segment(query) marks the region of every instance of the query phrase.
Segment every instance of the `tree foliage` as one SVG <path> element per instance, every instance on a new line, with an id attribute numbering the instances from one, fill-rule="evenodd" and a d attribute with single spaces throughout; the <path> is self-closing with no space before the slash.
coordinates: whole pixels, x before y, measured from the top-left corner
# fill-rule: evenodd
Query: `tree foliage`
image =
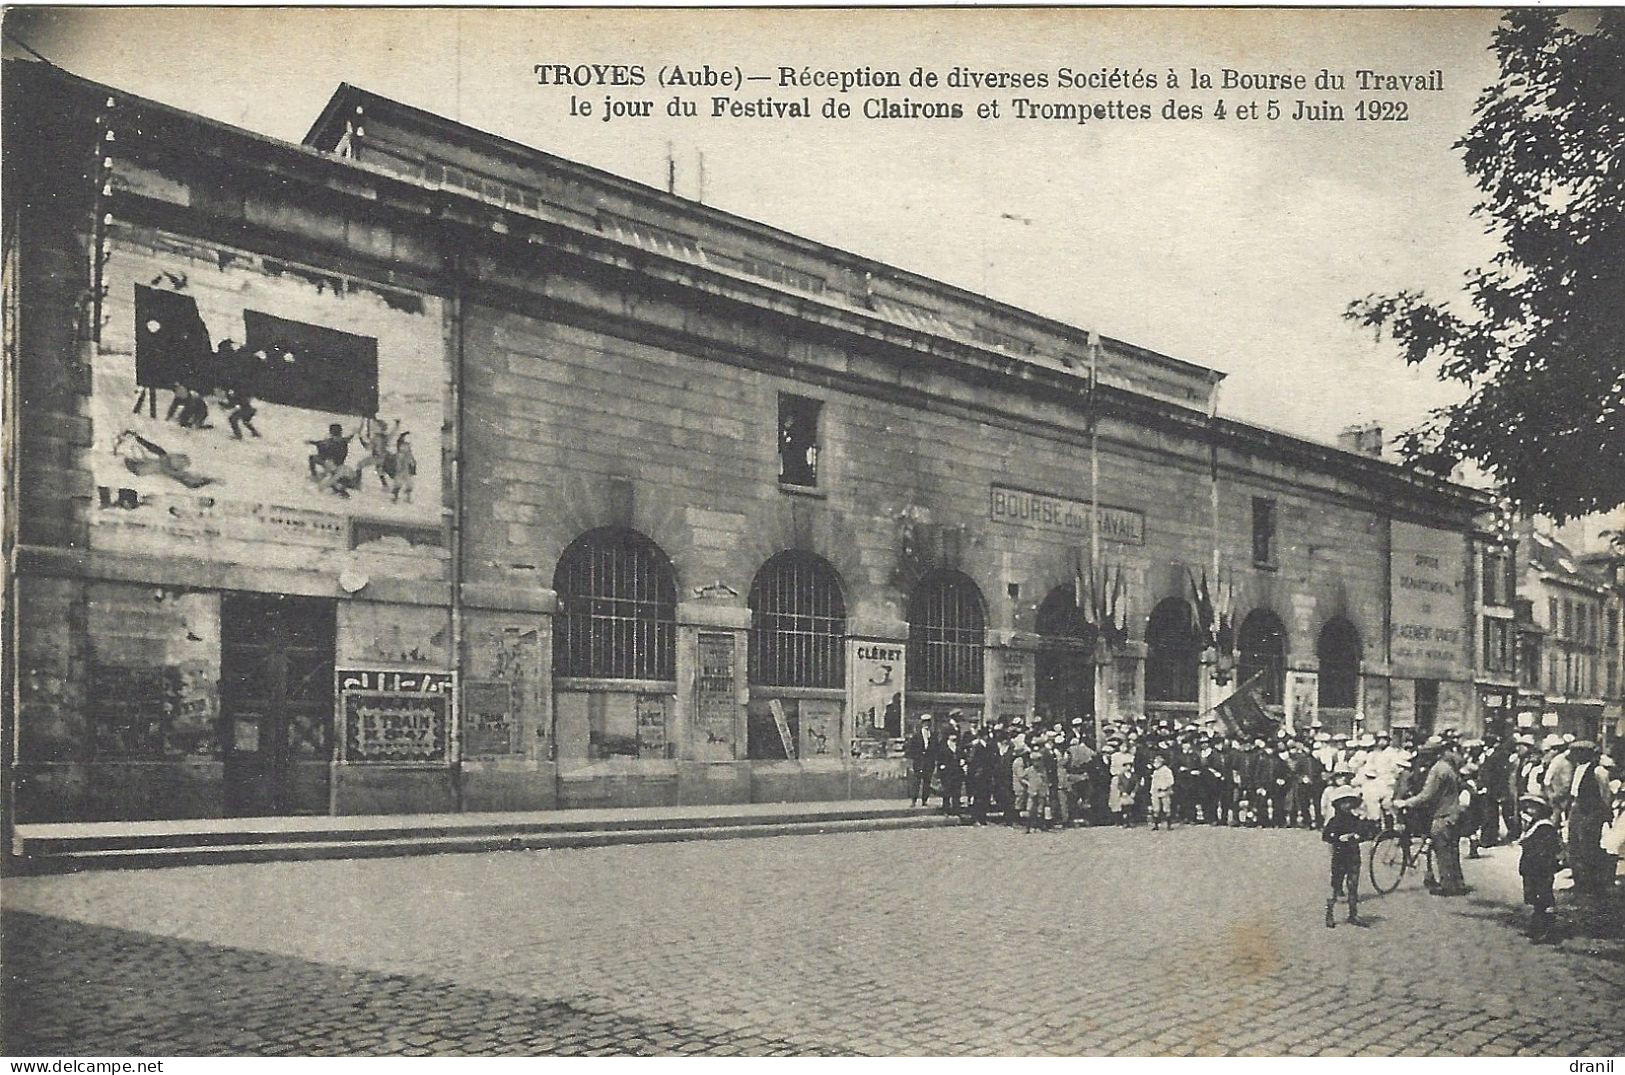
<path id="1" fill-rule="evenodd" d="M 1564 519 L 1625 504 L 1625 10 L 1611 8 L 1579 16 L 1596 27 L 1576 28 L 1562 11 L 1518 9 L 1505 15 L 1493 38 L 1501 75 L 1478 99 L 1473 129 L 1456 144 L 1484 197 L 1473 211 L 1501 246 L 1488 265 L 1467 274 L 1465 303 L 1434 302 L 1410 290 L 1351 302 L 1345 316 L 1393 337 L 1408 364 L 1439 360 L 1439 377 L 1469 386 L 1464 401 L 1432 412 L 1424 423 L 1400 436 L 1400 452 L 1409 462 L 1433 468 L 1459 460 L 1476 461 L 1523 510 Z"/>

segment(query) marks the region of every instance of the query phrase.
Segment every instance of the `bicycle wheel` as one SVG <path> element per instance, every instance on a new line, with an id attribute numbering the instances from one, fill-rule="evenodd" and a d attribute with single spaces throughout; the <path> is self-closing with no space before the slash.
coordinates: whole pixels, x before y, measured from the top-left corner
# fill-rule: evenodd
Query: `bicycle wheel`
<path id="1" fill-rule="evenodd" d="M 1369 876 L 1374 889 L 1381 894 L 1391 893 L 1398 886 L 1409 865 L 1406 842 L 1400 833 L 1388 832 L 1380 835 L 1372 846 L 1369 863 Z"/>

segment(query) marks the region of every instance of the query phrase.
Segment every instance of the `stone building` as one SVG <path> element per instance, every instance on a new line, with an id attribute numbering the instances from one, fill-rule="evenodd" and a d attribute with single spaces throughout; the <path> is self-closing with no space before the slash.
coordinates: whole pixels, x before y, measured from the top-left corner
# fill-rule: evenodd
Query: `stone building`
<path id="1" fill-rule="evenodd" d="M 1242 682 L 1298 727 L 1477 729 L 1479 493 L 1371 457 L 1214 416 L 1219 372 L 1049 320 L 343 86 L 299 146 L 271 140 L 31 63 L 6 68 L 7 348 L 15 358 L 14 511 L 9 786 L 24 820 L 318 812 L 356 813 L 867 797 L 905 793 L 899 740 L 922 712 L 1103 722 L 1137 714 L 1195 721 Z"/>
<path id="2" fill-rule="evenodd" d="M 1541 690 L 1524 723 L 1587 739 L 1608 739 L 1617 720 L 1621 688 L 1618 671 L 1619 631 L 1619 598 L 1606 556 L 1589 561 L 1543 530 L 1527 522 L 1518 544 L 1525 551 L 1517 593 L 1529 602 L 1531 619 L 1540 629 L 1541 641 L 1534 678 Z"/>

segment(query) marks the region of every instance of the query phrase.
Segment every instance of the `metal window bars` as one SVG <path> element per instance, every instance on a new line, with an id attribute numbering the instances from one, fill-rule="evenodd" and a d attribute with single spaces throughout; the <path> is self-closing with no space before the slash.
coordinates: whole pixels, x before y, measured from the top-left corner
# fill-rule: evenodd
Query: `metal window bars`
<path id="1" fill-rule="evenodd" d="M 569 547 L 559 562 L 554 583 L 561 604 L 555 630 L 555 674 L 562 677 L 664 680 L 675 679 L 676 587 L 671 562 L 656 545 L 632 531 L 604 529 L 587 533 Z"/>
<path id="2" fill-rule="evenodd" d="M 772 557 L 757 574 L 748 599 L 754 618 L 748 646 L 749 681 L 760 685 L 839 688 L 844 685 L 845 608 L 838 580 L 830 564 L 811 554 L 787 552 Z"/>
<path id="3" fill-rule="evenodd" d="M 912 691 L 983 694 L 985 625 L 981 600 L 974 583 L 963 576 L 943 573 L 928 577 L 916 587 L 909 606 L 910 631 L 907 670 L 907 688 Z"/>

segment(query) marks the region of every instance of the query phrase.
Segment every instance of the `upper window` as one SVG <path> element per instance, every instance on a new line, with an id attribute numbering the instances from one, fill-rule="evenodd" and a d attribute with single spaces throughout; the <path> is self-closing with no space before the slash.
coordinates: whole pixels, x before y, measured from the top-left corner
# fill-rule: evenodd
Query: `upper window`
<path id="1" fill-rule="evenodd" d="M 657 680 L 674 680 L 676 591 L 675 576 L 671 563 L 657 545 L 632 530 L 605 528 L 591 531 L 576 540 L 561 557 L 553 581 L 561 606 L 554 633 L 554 671 L 557 676 Z"/>
<path id="2" fill-rule="evenodd" d="M 766 685 L 839 688 L 844 686 L 845 605 L 834 567 L 812 553 L 786 551 L 771 557 L 757 574 L 748 597 L 754 620 L 748 650 L 750 679 L 753 684 Z"/>
<path id="3" fill-rule="evenodd" d="M 1253 560 L 1255 564 L 1271 566 L 1275 565 L 1276 543 L 1276 501 L 1267 498 L 1253 497 L 1252 502 L 1252 532 Z"/>
<path id="4" fill-rule="evenodd" d="M 909 648 L 907 664 L 907 686 L 909 690 L 983 694 L 983 657 L 985 627 L 981 596 L 973 581 L 959 573 L 940 572 L 927 576 L 914 588 L 909 607 Z"/>
<path id="5" fill-rule="evenodd" d="M 778 435 L 779 465 L 779 479 L 782 484 L 810 488 L 817 487 L 818 470 L 820 401 L 781 392 L 779 396 Z"/>
<path id="6" fill-rule="evenodd" d="M 1513 558 L 1506 549 L 1487 549 L 1482 556 L 1482 598 L 1485 605 L 1508 606 L 1512 604 L 1515 594 L 1515 580 L 1513 576 Z"/>

